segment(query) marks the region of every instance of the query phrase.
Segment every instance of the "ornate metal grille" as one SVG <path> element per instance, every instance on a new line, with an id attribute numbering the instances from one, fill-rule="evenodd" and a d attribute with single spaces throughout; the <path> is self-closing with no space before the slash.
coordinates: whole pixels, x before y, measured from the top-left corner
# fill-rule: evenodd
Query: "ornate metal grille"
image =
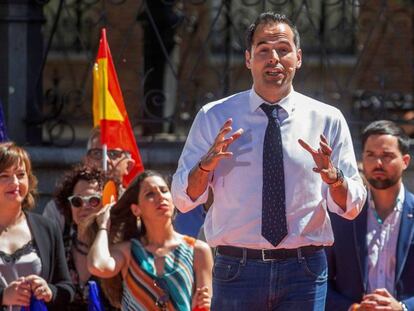
<path id="1" fill-rule="evenodd" d="M 377 118 L 390 118 L 410 124 L 410 114 L 413 109 L 411 71 L 413 66 L 412 31 L 412 7 L 409 1 L 362 0 L 150 0 L 137 2 L 130 0 L 61 0 L 48 2 L 43 9 L 47 19 L 44 30 L 47 52 L 47 60 L 44 72 L 44 106 L 46 138 L 56 144 L 72 144 L 83 128 L 91 127 L 91 70 L 95 55 L 101 27 L 106 27 L 112 52 L 131 121 L 139 136 L 151 136 L 168 133 L 177 138 L 185 134 L 197 110 L 205 103 L 247 88 L 251 86 L 250 74 L 244 65 L 244 31 L 260 12 L 270 10 L 286 14 L 295 22 L 300 32 L 305 64 L 296 76 L 294 84 L 296 89 L 340 108 L 356 131 L 367 122 Z M 403 49 L 406 56 L 400 56 Z"/>

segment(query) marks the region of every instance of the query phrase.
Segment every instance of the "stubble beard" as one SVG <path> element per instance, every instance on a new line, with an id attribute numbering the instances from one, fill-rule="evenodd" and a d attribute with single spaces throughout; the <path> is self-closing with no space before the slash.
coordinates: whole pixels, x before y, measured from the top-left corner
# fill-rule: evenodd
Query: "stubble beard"
<path id="1" fill-rule="evenodd" d="M 371 187 L 378 190 L 384 190 L 390 188 L 398 183 L 399 178 L 392 179 L 388 178 L 383 180 L 379 180 L 372 178 L 368 178 L 370 179 L 367 179 Z"/>

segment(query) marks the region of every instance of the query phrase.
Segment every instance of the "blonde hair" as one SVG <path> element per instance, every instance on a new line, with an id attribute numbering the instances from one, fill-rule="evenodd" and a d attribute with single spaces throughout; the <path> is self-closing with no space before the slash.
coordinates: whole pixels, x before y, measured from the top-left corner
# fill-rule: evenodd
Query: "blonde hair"
<path id="1" fill-rule="evenodd" d="M 20 163 L 24 163 L 25 165 L 26 173 L 28 177 L 28 193 L 24 199 L 22 203 L 22 208 L 28 210 L 35 208 L 35 198 L 37 194 L 37 178 L 33 175 L 32 171 L 32 167 L 29 155 L 24 149 L 18 146 L 13 142 L 6 142 L 4 143 L 0 143 L 0 172 L 17 165 Z"/>

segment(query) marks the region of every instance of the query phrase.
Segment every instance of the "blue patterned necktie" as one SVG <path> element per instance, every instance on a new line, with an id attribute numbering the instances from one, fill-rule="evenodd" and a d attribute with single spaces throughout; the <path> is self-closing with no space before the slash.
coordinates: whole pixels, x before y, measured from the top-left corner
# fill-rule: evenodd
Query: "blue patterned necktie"
<path id="1" fill-rule="evenodd" d="M 262 204 L 262 224 L 261 233 L 264 238 L 270 242 L 273 246 L 277 246 L 287 234 L 287 230 L 284 175 L 282 141 L 279 121 L 278 116 L 278 111 L 282 108 L 278 105 L 261 104 L 261 108 L 265 113 L 269 119 L 264 138 L 263 153 L 263 181 Z"/>

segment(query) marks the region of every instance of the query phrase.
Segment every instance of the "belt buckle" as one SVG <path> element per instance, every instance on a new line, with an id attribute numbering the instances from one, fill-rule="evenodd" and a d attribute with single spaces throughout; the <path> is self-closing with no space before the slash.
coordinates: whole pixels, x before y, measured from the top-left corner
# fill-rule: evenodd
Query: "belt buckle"
<path id="1" fill-rule="evenodd" d="M 262 249 L 261 252 L 262 257 L 262 261 L 266 262 L 269 261 L 273 261 L 273 259 L 271 258 L 266 258 L 266 249 Z"/>

